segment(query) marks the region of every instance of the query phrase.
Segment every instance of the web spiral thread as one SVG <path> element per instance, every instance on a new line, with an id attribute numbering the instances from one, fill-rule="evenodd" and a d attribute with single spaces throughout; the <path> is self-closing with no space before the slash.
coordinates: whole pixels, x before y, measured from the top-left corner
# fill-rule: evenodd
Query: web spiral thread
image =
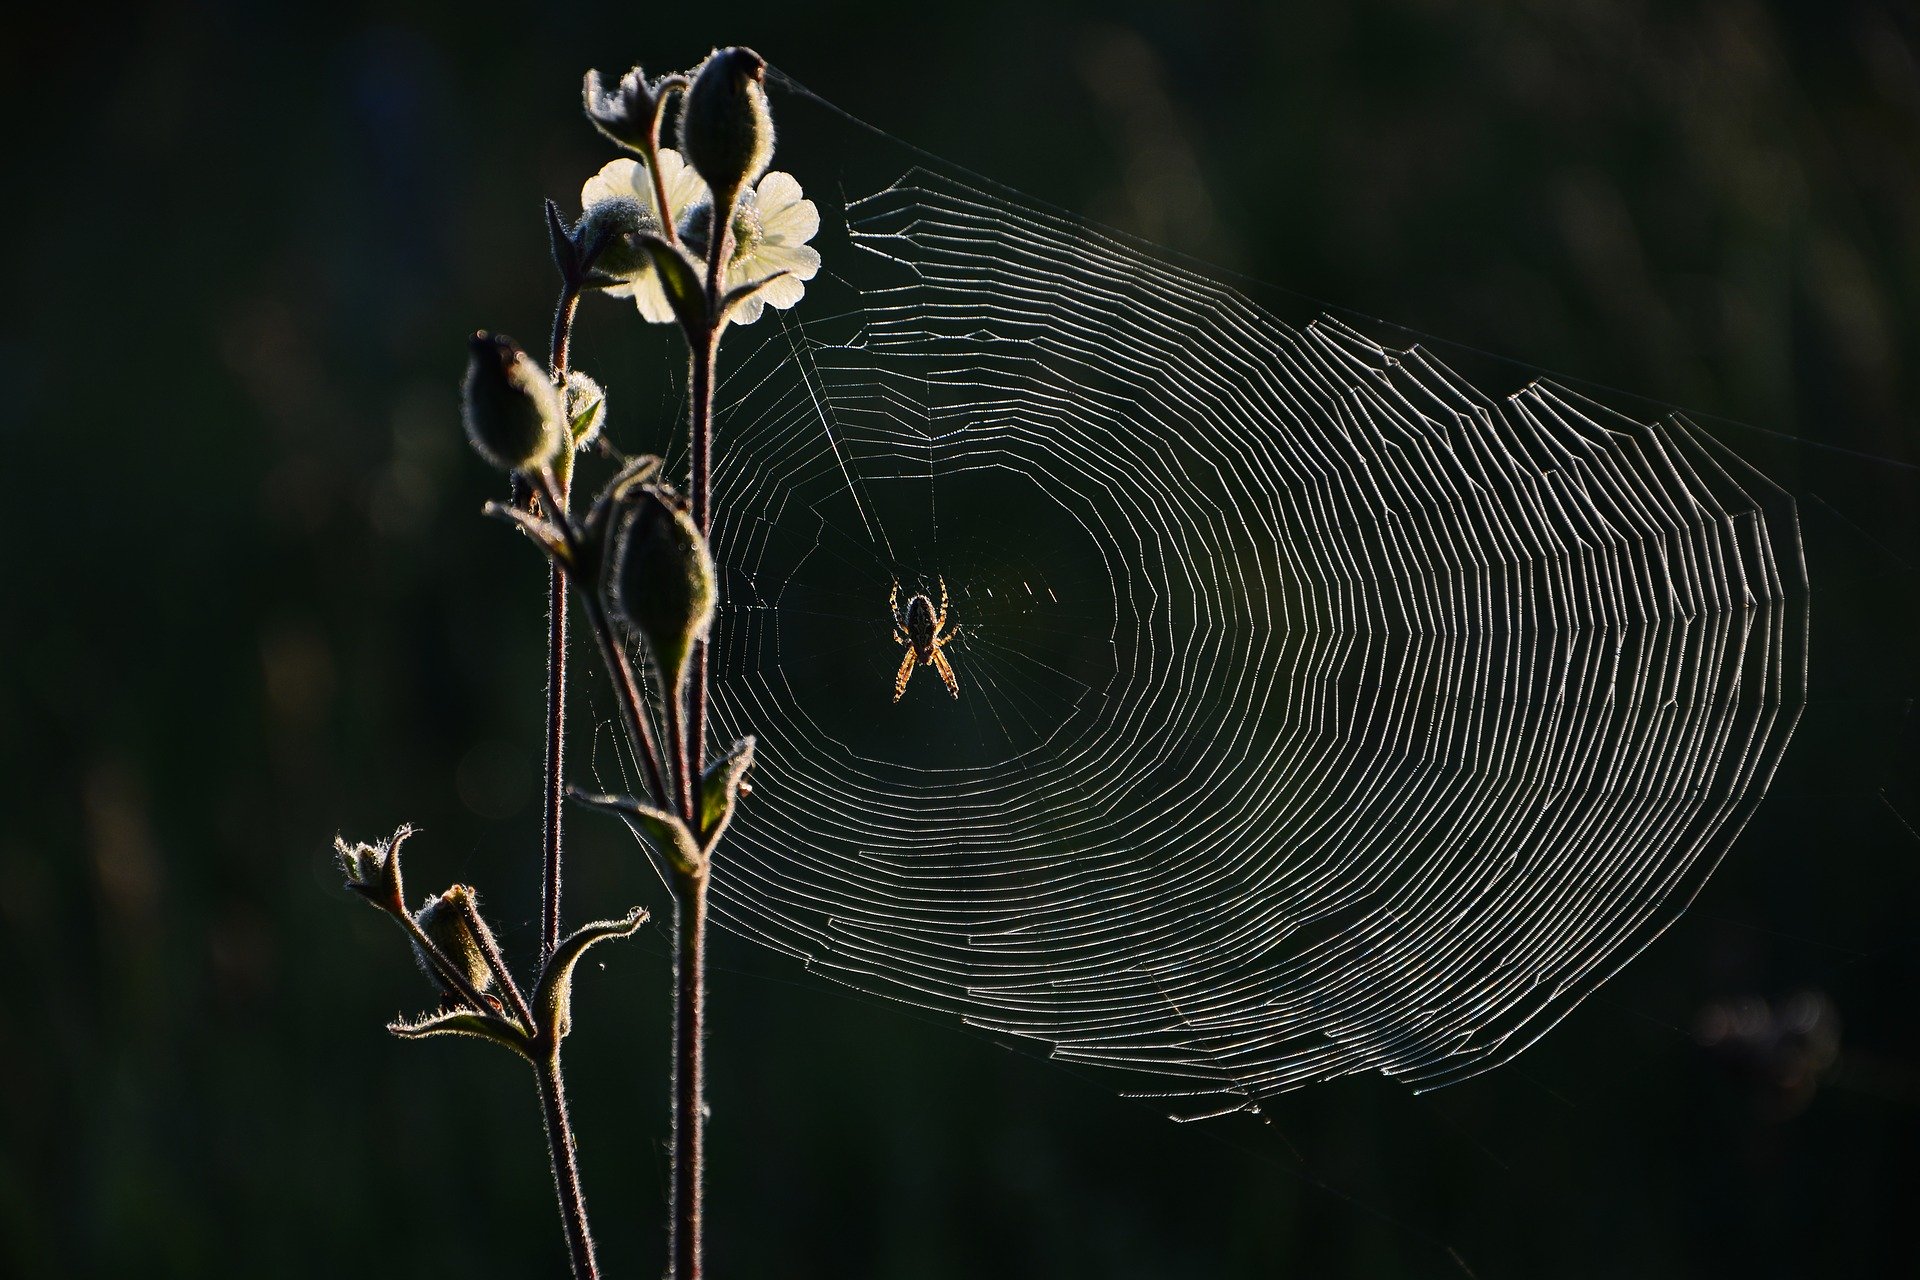
<path id="1" fill-rule="evenodd" d="M 940 1010 L 1072 1060 L 1144 1072 L 1193 1115 L 1255 1106 L 1270 1094 L 1360 1071 L 1436 1087 L 1508 1061 L 1677 919 L 1754 809 L 1784 749 L 1805 692 L 1805 577 L 1795 507 L 1787 494 L 1684 419 L 1638 423 L 1546 383 L 1490 400 L 1422 351 L 1389 351 L 1334 320 L 1289 328 L 1231 290 L 1078 223 L 919 169 L 848 209 L 850 240 L 879 274 L 840 314 L 763 324 L 729 351 L 716 476 L 717 545 L 729 577 L 713 648 L 715 736 L 758 736 L 755 788 L 729 832 L 713 884 L 718 918 L 835 980 Z M 946 586 L 960 699 L 922 672 L 895 706 L 891 587 L 935 601 Z"/>

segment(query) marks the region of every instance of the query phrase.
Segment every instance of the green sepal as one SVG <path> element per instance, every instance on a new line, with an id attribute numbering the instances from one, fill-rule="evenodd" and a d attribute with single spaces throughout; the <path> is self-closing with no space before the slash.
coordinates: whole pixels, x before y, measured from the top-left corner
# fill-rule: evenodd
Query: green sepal
<path id="1" fill-rule="evenodd" d="M 546 199 L 544 209 L 551 250 L 556 268 L 564 280 L 572 281 L 579 273 L 579 253 L 557 204 L 551 199 Z"/>
<path id="2" fill-rule="evenodd" d="M 694 836 L 678 816 L 629 796 L 585 793 L 569 787 L 569 797 L 580 803 L 619 815 L 635 833 L 647 841 L 681 875 L 692 875 L 704 870 L 704 857 Z"/>
<path id="3" fill-rule="evenodd" d="M 690 331 L 703 331 L 710 323 L 703 270 L 684 249 L 655 235 L 643 233 L 636 237 L 652 258 L 666 295 L 678 319 Z"/>
<path id="4" fill-rule="evenodd" d="M 594 380 L 577 369 L 567 373 L 562 394 L 572 443 L 575 450 L 584 449 L 597 438 L 604 422 L 607 406 L 605 390 Z"/>
<path id="5" fill-rule="evenodd" d="M 504 1019 L 463 1010 L 455 1010 L 427 1016 L 413 1022 L 399 1021 L 389 1024 L 388 1031 L 402 1039 L 419 1039 L 444 1035 L 467 1036 L 491 1041 L 504 1046 L 532 1062 L 534 1057 L 532 1040 L 519 1029 Z"/>
<path id="6" fill-rule="evenodd" d="M 544 966 L 533 996 L 532 1011 L 538 1025 L 537 1033 L 546 1048 L 553 1049 L 570 1032 L 570 1000 L 572 976 L 579 959 L 590 946 L 607 939 L 632 935 L 648 918 L 648 912 L 636 906 L 624 919 L 594 922 L 583 926 L 558 944 Z"/>
<path id="7" fill-rule="evenodd" d="M 700 812 L 703 853 L 710 854 L 732 816 L 736 800 L 745 788 L 744 777 L 753 762 L 756 739 L 751 734 L 736 742 L 726 753 L 713 760 L 704 771 L 701 785 Z"/>
<path id="8" fill-rule="evenodd" d="M 554 525 L 513 504 L 490 501 L 483 505 L 483 515 L 500 520 L 518 528 L 533 540 L 551 557 L 563 563 L 569 562 L 569 553 L 563 533 Z"/>
<path id="9" fill-rule="evenodd" d="M 608 481 L 596 497 L 583 522 L 582 544 L 590 554 L 599 555 L 613 513 L 627 494 L 635 488 L 649 482 L 664 464 L 657 455 L 640 455 L 628 461 L 618 473 Z"/>
<path id="10" fill-rule="evenodd" d="M 415 832 L 410 824 L 402 824 L 388 840 L 369 845 L 361 844 L 348 845 L 342 837 L 336 837 L 335 850 L 347 878 L 346 886 L 380 909 L 394 915 L 407 915 L 400 861 L 400 848 Z"/>

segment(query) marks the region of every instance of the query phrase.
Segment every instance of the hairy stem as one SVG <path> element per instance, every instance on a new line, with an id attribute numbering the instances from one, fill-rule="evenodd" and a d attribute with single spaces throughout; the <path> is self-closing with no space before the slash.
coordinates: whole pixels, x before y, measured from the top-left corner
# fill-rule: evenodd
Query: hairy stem
<path id="1" fill-rule="evenodd" d="M 702 1264 L 702 1210 L 704 1167 L 704 958 L 707 876 L 701 872 L 676 877 L 676 930 L 673 1101 L 671 1268 L 672 1280 L 700 1280 Z"/>
<path id="2" fill-rule="evenodd" d="M 707 874 L 705 869 L 675 877 L 676 916 L 671 1259 L 673 1280 L 701 1280 L 705 1105 L 703 1057 L 705 950 Z M 710 537 L 714 375 L 721 322 L 717 319 L 689 335 L 692 360 L 691 392 L 692 518 L 703 537 Z M 687 696 L 687 724 L 673 736 L 679 759 L 682 816 L 698 837 L 703 837 L 694 798 L 705 756 L 708 648 L 704 639 L 696 646 Z M 716 316 L 724 289 L 724 266 L 731 236 L 731 203 L 725 208 L 715 207 L 715 224 L 710 235 L 707 279 L 709 316 Z M 669 700 L 669 722 L 677 718 Z"/>
<path id="3" fill-rule="evenodd" d="M 543 1115 L 558 1199 L 569 1249 L 573 1280 L 597 1280 L 598 1271 L 581 1188 L 560 1066 L 558 1045 L 555 1045 L 536 1065 Z"/>
<path id="4" fill-rule="evenodd" d="M 676 759 L 675 780 L 677 790 L 670 804 L 687 824 L 698 835 L 698 815 L 694 801 L 696 781 L 691 766 L 691 756 L 686 718 L 676 699 L 669 698 L 665 706 L 668 738 Z"/>
<path id="5" fill-rule="evenodd" d="M 481 946 L 483 957 L 494 979 L 506 997 L 519 1024 L 529 1034 L 533 1034 L 536 1024 L 531 1011 L 499 948 L 497 940 L 479 913 L 470 894 L 462 899 L 462 912 L 469 929 Z"/>
<path id="6" fill-rule="evenodd" d="M 548 604 L 547 729 L 545 745 L 542 844 L 543 853 L 539 958 L 542 965 L 559 943 L 561 911 L 565 722 L 568 646 L 568 595 L 565 571 L 558 563 L 550 563 L 547 588 Z M 569 368 L 571 331 L 580 296 L 578 282 L 569 278 L 563 285 L 556 307 L 551 341 L 550 364 L 554 378 L 564 381 Z M 573 469 L 568 465 L 561 474 L 554 498 L 559 507 L 547 515 L 557 525 L 565 522 Z"/>
<path id="7" fill-rule="evenodd" d="M 636 676 L 627 655 L 590 583 L 579 583 L 581 604 L 600 650 L 603 662 L 612 678 L 628 738 L 639 756 L 651 794 L 664 807 L 672 807 L 674 800 L 662 768 L 662 759 L 643 705 Z"/>
<path id="8" fill-rule="evenodd" d="M 711 540 L 711 464 L 713 429 L 713 399 L 718 343 L 725 319 L 717 317 L 725 285 L 725 264 L 732 240 L 731 202 L 724 210 L 715 205 L 715 225 L 710 229 L 707 270 L 708 311 L 715 318 L 699 333 L 690 335 L 692 351 L 692 415 L 691 428 L 692 476 L 691 517 L 702 536 Z M 689 730 L 687 748 L 696 776 L 705 763 L 708 666 L 708 643 L 704 638 L 696 645 L 689 694 Z M 699 835 L 697 814 L 687 818 Z"/>

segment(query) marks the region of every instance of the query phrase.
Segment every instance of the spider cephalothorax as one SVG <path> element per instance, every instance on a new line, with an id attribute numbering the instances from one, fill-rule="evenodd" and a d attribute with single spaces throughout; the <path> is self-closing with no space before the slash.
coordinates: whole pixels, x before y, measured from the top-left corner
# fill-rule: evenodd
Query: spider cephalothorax
<path id="1" fill-rule="evenodd" d="M 917 665 L 930 665 L 938 672 L 951 696 L 957 698 L 959 694 L 957 679 L 943 649 L 954 633 L 948 626 L 948 595 L 943 578 L 939 580 L 940 602 L 937 611 L 927 594 L 915 594 L 907 602 L 904 614 L 900 606 L 900 587 L 896 580 L 890 595 L 890 608 L 894 622 L 894 641 L 907 647 L 895 680 L 894 701 L 899 701 Z"/>

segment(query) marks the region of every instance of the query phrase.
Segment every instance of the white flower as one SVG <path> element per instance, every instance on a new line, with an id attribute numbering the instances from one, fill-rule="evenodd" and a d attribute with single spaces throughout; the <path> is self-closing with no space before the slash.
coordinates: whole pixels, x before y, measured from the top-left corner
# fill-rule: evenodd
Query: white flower
<path id="1" fill-rule="evenodd" d="M 601 206 L 612 203 L 638 206 L 640 227 L 657 231 L 662 224 L 654 194 L 654 185 L 644 165 L 630 157 L 611 161 L 584 184 L 581 194 L 584 221 L 592 221 Z M 598 267 L 620 281 L 603 290 L 613 297 L 633 297 L 643 318 L 652 323 L 669 323 L 676 319 L 649 257 L 644 253 L 604 253 Z M 675 150 L 663 149 L 658 152 L 662 183 L 668 203 L 675 215 L 708 197 L 705 184 Z"/>
<path id="2" fill-rule="evenodd" d="M 792 308 L 804 295 L 806 282 L 815 276 L 821 263 L 819 252 L 808 243 L 819 230 L 820 219 L 816 205 L 804 198 L 798 181 L 784 171 L 768 172 L 753 189 L 743 192 L 733 218 L 733 244 L 724 281 L 730 288 L 778 275 L 736 306 L 729 319 L 734 324 L 752 324 L 768 305 L 781 310 Z M 712 219 L 708 211 L 698 221 L 701 232 Z"/>
<path id="3" fill-rule="evenodd" d="M 768 305 L 784 310 L 797 304 L 820 267 L 820 253 L 808 244 L 820 227 L 818 210 L 791 175 L 776 170 L 742 193 L 733 216 L 733 244 L 724 279 L 729 288 L 778 275 L 735 308 L 728 320 L 736 325 L 754 323 Z M 704 267 L 711 210 L 707 186 L 675 150 L 662 148 L 658 153 L 667 202 L 684 245 Z M 582 188 L 582 205 L 590 219 L 596 207 L 612 200 L 638 205 L 643 224 L 659 226 L 651 181 L 643 165 L 629 159 L 612 161 Z M 615 269 L 603 259 L 601 268 L 621 281 L 604 291 L 614 296 L 633 296 L 643 319 L 662 324 L 675 318 L 650 260 L 621 257 Z"/>

